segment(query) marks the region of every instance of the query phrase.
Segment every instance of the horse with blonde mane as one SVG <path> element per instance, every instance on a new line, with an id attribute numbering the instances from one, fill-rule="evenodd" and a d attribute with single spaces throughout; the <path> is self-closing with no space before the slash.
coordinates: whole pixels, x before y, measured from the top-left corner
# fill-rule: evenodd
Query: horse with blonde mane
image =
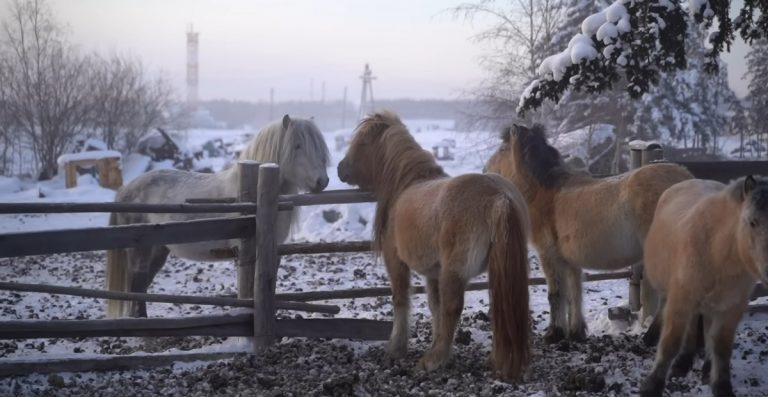
<path id="1" fill-rule="evenodd" d="M 395 358 L 404 355 L 407 349 L 410 276 L 411 269 L 425 276 L 432 321 L 433 344 L 420 361 L 420 368 L 430 371 L 445 365 L 449 359 L 456 327 L 463 309 L 465 286 L 471 278 L 487 270 L 489 274 L 491 317 L 493 330 L 492 361 L 503 379 L 516 379 L 521 377 L 530 359 L 529 335 L 531 331 L 529 312 L 527 240 L 529 223 L 525 201 L 513 185 L 498 175 L 474 173 L 450 178 L 436 162 L 432 154 L 422 149 L 396 115 L 388 111 L 371 115 L 359 124 L 346 155 L 337 168 L 341 180 L 372 192 L 377 201 L 374 225 L 374 248 L 382 254 L 389 275 L 393 296 L 394 316 L 393 327 L 387 349 Z"/>
<path id="2" fill-rule="evenodd" d="M 680 183 L 670 188 L 661 196 L 644 246 L 646 274 L 653 285 L 660 290 L 664 302 L 661 338 L 658 345 L 655 365 L 640 389 L 641 396 L 662 396 L 668 369 L 672 366 L 673 376 L 684 376 L 692 366 L 698 338 L 698 318 L 702 315 L 707 360 L 702 368 L 703 376 L 708 378 L 714 396 L 733 396 L 730 374 L 730 359 L 735 332 L 746 308 L 752 291 L 757 280 L 768 283 L 768 179 L 748 176 L 726 185 L 715 181 L 691 180 Z"/>
<path id="3" fill-rule="evenodd" d="M 586 336 L 586 325 L 582 310 L 582 268 L 602 270 L 614 270 L 627 267 L 642 260 L 643 245 L 659 197 L 669 186 L 693 177 L 684 167 L 671 164 L 653 164 L 613 177 L 600 179 L 571 171 L 564 166 L 560 153 L 548 143 L 542 126 L 530 128 L 515 125 L 502 132 L 502 144 L 488 161 L 486 169 L 500 174 L 510 180 L 520 189 L 528 204 L 532 226 L 532 242 L 538 252 L 542 268 L 547 280 L 550 309 L 550 323 L 544 338 L 551 343 L 567 337 L 574 340 L 583 340 Z"/>
<path id="4" fill-rule="evenodd" d="M 322 191 L 328 184 L 327 168 L 330 161 L 329 151 L 322 135 L 312 120 L 292 119 L 286 114 L 281 121 L 277 121 L 264 127 L 242 152 L 239 159 L 278 164 L 280 168 L 280 194 L 293 194 L 303 190 Z M 148 172 L 135 179 L 118 191 L 115 201 L 126 203 L 182 203 L 188 198 L 214 198 L 237 197 L 239 190 L 239 168 L 234 166 L 220 172 L 211 174 L 173 170 L 160 170 Z M 239 240 L 229 240 L 110 250 L 107 257 L 106 285 L 108 290 L 115 291 L 146 292 L 157 272 L 161 269 L 170 253 L 183 258 L 202 261 L 217 261 L 224 260 L 212 253 L 217 250 L 239 246 Z M 124 225 L 142 223 L 157 223 L 221 217 L 228 214 L 170 214 L 112 213 L 110 219 L 110 225 Z M 124 316 L 146 317 L 146 303 L 140 302 L 109 300 L 107 314 L 112 318 Z M 276 239 L 280 243 L 286 239 L 295 216 L 294 211 L 281 211 L 278 216 Z"/>

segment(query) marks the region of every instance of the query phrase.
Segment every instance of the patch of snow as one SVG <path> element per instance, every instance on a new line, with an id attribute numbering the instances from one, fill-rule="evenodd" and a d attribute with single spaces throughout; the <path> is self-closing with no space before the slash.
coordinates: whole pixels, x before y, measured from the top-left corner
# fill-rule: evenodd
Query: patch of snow
<path id="1" fill-rule="evenodd" d="M 67 163 L 72 161 L 85 160 L 97 160 L 107 158 L 121 158 L 122 156 L 119 151 L 109 150 L 97 150 L 95 151 L 87 151 L 76 153 L 70 153 L 61 155 L 57 160 L 57 164 L 62 167 Z"/>

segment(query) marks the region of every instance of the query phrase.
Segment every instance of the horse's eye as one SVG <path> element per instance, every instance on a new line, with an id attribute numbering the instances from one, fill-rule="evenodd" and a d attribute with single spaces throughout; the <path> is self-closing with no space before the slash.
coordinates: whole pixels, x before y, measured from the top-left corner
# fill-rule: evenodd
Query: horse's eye
<path id="1" fill-rule="evenodd" d="M 750 220 L 749 223 L 750 227 L 755 228 L 758 226 L 758 222 L 755 220 Z"/>
<path id="2" fill-rule="evenodd" d="M 299 144 L 298 143 L 295 147 L 296 151 L 297 150 L 301 149 L 301 145 Z"/>

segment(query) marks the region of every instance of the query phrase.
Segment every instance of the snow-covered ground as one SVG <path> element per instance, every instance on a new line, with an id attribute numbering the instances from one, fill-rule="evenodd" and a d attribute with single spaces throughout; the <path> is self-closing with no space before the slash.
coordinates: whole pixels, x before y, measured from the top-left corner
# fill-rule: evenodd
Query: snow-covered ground
<path id="1" fill-rule="evenodd" d="M 306 341 L 300 338 L 284 338 L 271 352 L 246 363 L 236 360 L 214 364 L 178 365 L 160 377 L 149 370 L 104 374 L 61 374 L 61 378 L 37 375 L 0 379 L 0 395 L 75 395 L 86 392 L 107 395 L 133 394 L 131 383 L 156 383 L 177 389 L 150 388 L 145 393 L 191 394 L 191 389 L 206 395 L 238 394 L 240 389 L 217 388 L 221 374 L 236 368 L 255 377 L 270 376 L 271 381 L 250 386 L 253 394 L 400 394 L 425 395 L 462 394 L 547 395 L 625 395 L 636 393 L 639 382 L 652 365 L 653 349 L 644 348 L 637 338 L 643 327 L 608 320 L 607 308 L 627 304 L 627 280 L 585 283 L 585 311 L 591 339 L 583 345 L 561 344 L 549 347 L 536 338 L 533 366 L 524 384 L 508 385 L 496 382 L 487 368 L 490 335 L 487 321 L 488 299 L 486 291 L 468 292 L 453 364 L 439 374 L 419 375 L 413 366 L 430 341 L 429 314 L 424 296 L 413 296 L 411 356 L 395 363 L 386 361 L 381 342 L 341 341 Z M 0 362 L 116 354 L 169 353 L 177 350 L 251 352 L 249 342 L 241 338 L 186 338 L 182 341 L 146 340 L 139 338 L 90 338 L 0 341 Z M 283 292 L 387 286 L 386 270 L 370 253 L 341 255 L 284 256 L 276 289 Z M 0 260 L 0 281 L 8 281 L 99 288 L 103 287 L 105 254 L 101 251 Z M 302 209 L 298 224 L 290 238 L 295 241 L 369 240 L 374 204 L 309 206 Z M 734 387 L 738 395 L 768 396 L 768 315 L 747 316 L 739 329 L 732 361 Z M 498 143 L 495 134 L 454 132 L 452 122 L 437 120 L 411 120 L 406 122 L 419 143 L 427 150 L 444 139 L 455 139 L 454 159 L 440 162 L 450 175 L 479 171 Z M 234 294 L 235 269 L 229 262 L 203 263 L 171 257 L 148 292 L 201 295 Z M 97 319 L 105 316 L 103 300 L 55 295 L 0 292 L 1 320 L 34 319 Z M 101 188 L 90 175 L 80 176 L 77 188 L 65 189 L 62 178 L 40 183 L 0 177 L 0 202 L 105 202 L 114 199 L 114 191 Z M 106 226 L 107 214 L 26 214 L 22 215 L 0 215 L 0 233 Z M 340 317 L 391 319 L 389 297 L 328 301 L 341 307 Z M 215 130 L 191 130 L 179 141 L 194 149 L 215 138 L 241 145 L 247 131 Z M 150 317 L 165 317 L 220 313 L 229 309 L 168 304 L 148 304 Z M 546 286 L 531 286 L 531 304 L 537 337 L 541 335 L 548 320 Z M 338 180 L 335 168 L 347 149 L 336 150 L 337 136 L 350 137 L 351 129 L 324 133 L 332 154 L 329 189 L 349 188 Z M 708 387 L 699 386 L 700 361 L 694 372 L 684 379 L 671 381 L 669 390 L 681 395 L 709 393 Z M 348 393 L 323 389 L 331 376 L 322 371 L 342 365 L 338 370 L 354 372 Z M 124 180 L 135 178 L 150 164 L 146 157 L 134 155 L 124 158 Z M 342 216 L 333 223 L 326 222 L 322 212 L 334 210 Z M 218 158 L 205 160 L 215 169 L 221 169 L 229 160 Z M 535 255 L 532 251 L 532 276 L 541 276 Z M 287 364 L 276 358 L 283 354 L 299 356 Z M 353 361 L 346 367 L 337 362 L 340 355 Z M 314 384 L 321 392 L 299 388 Z M 313 367 L 300 374 L 307 364 Z M 423 282 L 415 275 L 414 284 Z"/>

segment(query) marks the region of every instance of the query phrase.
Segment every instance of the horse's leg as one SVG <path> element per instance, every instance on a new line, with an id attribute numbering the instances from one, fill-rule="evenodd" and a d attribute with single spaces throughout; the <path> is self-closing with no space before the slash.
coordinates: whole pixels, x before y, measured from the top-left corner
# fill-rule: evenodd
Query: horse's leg
<path id="1" fill-rule="evenodd" d="M 432 318 L 432 337 L 434 342 L 438 331 L 440 315 L 439 279 L 427 277 L 426 284 L 429 308 Z"/>
<path id="2" fill-rule="evenodd" d="M 170 251 L 164 246 L 154 246 L 147 248 L 141 248 L 134 250 L 134 254 L 132 267 L 130 288 L 131 292 L 137 292 L 146 293 L 149 286 L 157 273 L 165 263 Z M 131 313 L 131 317 L 147 317 L 146 302 L 133 302 Z"/>
<path id="3" fill-rule="evenodd" d="M 672 365 L 670 377 L 685 377 L 692 367 L 695 355 L 697 351 L 700 327 L 702 315 L 695 315 L 691 317 L 687 327 L 682 347 Z"/>
<path id="4" fill-rule="evenodd" d="M 392 332 L 387 347 L 387 351 L 394 357 L 402 357 L 407 353 L 409 313 L 410 305 L 410 270 L 406 264 L 400 260 L 393 248 L 387 249 L 385 247 L 384 256 L 385 263 L 390 280 L 393 299 L 393 323 Z"/>
<path id="5" fill-rule="evenodd" d="M 640 395 L 644 397 L 662 396 L 670 364 L 678 352 L 690 318 L 696 316 L 692 311 L 693 305 L 690 301 L 691 296 L 686 296 L 686 292 L 673 288 L 670 292 L 665 308 L 661 337 L 657 350 L 656 359 L 652 371 L 646 378 L 640 388 Z"/>
<path id="6" fill-rule="evenodd" d="M 426 370 L 431 371 L 446 364 L 449 358 L 457 325 L 463 309 L 464 301 L 464 290 L 466 285 L 466 281 L 462 275 L 455 271 L 456 268 L 449 265 L 443 267 L 440 272 L 439 283 L 440 307 L 439 323 L 437 331 L 433 337 L 433 343 L 429 351 L 424 355 L 420 361 L 420 366 Z"/>
<path id="7" fill-rule="evenodd" d="M 582 270 L 575 266 L 567 265 L 562 267 L 566 278 L 568 306 L 568 338 L 575 341 L 582 341 L 586 340 L 586 324 L 583 313 L 583 297 L 582 282 L 583 278 Z"/>
<path id="8" fill-rule="evenodd" d="M 710 383 L 712 394 L 716 397 L 734 396 L 731 380 L 730 367 L 730 360 L 732 351 L 732 347 L 736 329 L 747 305 L 749 301 L 744 302 L 733 306 L 727 310 L 718 313 L 712 317 L 711 325 L 706 336 L 710 341 L 707 345 L 712 347 L 710 351 L 711 361 Z"/>
<path id="9" fill-rule="evenodd" d="M 547 343 L 554 343 L 562 340 L 565 336 L 566 318 L 565 305 L 566 295 L 562 288 L 565 288 L 563 281 L 563 272 L 562 268 L 563 264 L 556 255 L 540 251 L 539 255 L 541 267 L 546 277 L 548 292 L 548 299 L 550 306 L 550 323 L 545 333 L 544 338 Z"/>
<path id="10" fill-rule="evenodd" d="M 663 294 L 659 293 L 658 300 L 658 305 L 654 316 L 652 322 L 649 326 L 642 338 L 646 346 L 651 347 L 656 346 L 658 342 L 660 335 L 662 324 L 662 320 L 663 314 L 666 298 Z"/>

